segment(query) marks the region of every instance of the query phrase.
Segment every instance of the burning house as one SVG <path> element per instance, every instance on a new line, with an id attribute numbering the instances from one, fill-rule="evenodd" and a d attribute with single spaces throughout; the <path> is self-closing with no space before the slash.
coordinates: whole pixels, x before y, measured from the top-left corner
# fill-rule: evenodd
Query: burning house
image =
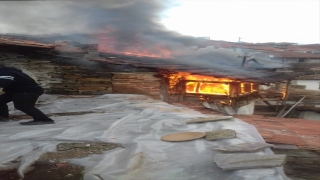
<path id="1" fill-rule="evenodd" d="M 84 95 L 117 93 L 122 94 L 145 94 L 169 103 L 184 102 L 195 102 L 200 103 L 213 110 L 227 114 L 253 114 L 255 109 L 257 100 L 262 100 L 268 104 L 266 108 L 258 104 L 258 109 L 277 109 L 281 108 L 281 103 L 286 97 L 286 80 L 292 81 L 295 76 L 311 73 L 297 64 L 280 63 L 270 66 L 270 59 L 258 58 L 252 59 L 246 52 L 236 53 L 230 43 L 219 42 L 213 41 L 210 47 L 194 54 L 168 56 L 177 52 L 162 51 L 157 54 L 149 53 L 145 51 L 138 55 L 136 49 L 130 53 L 128 48 L 125 52 L 115 53 L 115 49 L 110 48 L 112 53 L 106 52 L 107 48 L 104 43 L 97 45 L 95 49 L 90 45 L 57 41 L 51 45 L 5 37 L 2 37 L 2 50 L 20 52 L 20 56 L 13 54 L 14 59 L 3 53 L 2 63 L 24 68 L 44 86 L 47 93 L 60 94 L 79 94 Z M 317 106 L 317 102 L 305 104 L 305 108 L 300 106 L 296 108 L 305 110 L 313 106 Z M 300 95 L 292 92 L 288 100 L 298 101 Z M 246 63 L 253 60 L 259 62 L 260 66 L 251 66 Z M 305 66 L 309 67 L 307 62 L 299 62 Z M 29 48 L 33 46 L 37 46 L 31 52 Z M 304 102 L 310 101 L 310 94 Z M 277 88 L 265 90 L 269 86 Z M 274 54 L 273 50 L 266 53 Z M 163 58 L 159 56 L 164 52 Z M 20 44 L 12 44 L 17 41 Z M 200 43 L 209 43 L 204 41 Z"/>
<path id="2" fill-rule="evenodd" d="M 318 74 L 310 71 L 310 61 L 318 62 L 319 45 L 301 45 L 289 43 L 275 43 L 255 44 L 242 42 L 238 43 L 191 37 L 167 29 L 161 22 L 164 10 L 173 5 L 171 1 L 149 0 L 108 0 L 104 1 L 87 1 L 79 3 L 74 1 L 19 1 L 19 3 L 8 1 L 1 2 L 0 11 L 4 15 L 1 21 L 1 33 L 8 33 L 0 35 L 0 64 L 18 68 L 37 81 L 45 89 L 45 95 L 41 96 L 36 106 L 57 122 L 45 127 L 21 127 L 15 120 L 26 120 L 31 118 L 18 111 L 9 103 L 11 122 L 0 122 L 0 156 L 0 175 L 13 180 L 12 174 L 21 175 L 15 179 L 37 179 L 33 173 L 38 174 L 40 180 L 50 177 L 65 179 L 182 179 L 227 179 L 231 180 L 246 179 L 270 179 L 283 180 L 287 178 L 282 167 L 286 153 L 296 161 L 297 155 L 291 155 L 287 148 L 280 156 L 275 156 L 268 144 L 266 149 L 258 147 L 266 142 L 284 144 L 294 148 L 319 150 L 319 134 L 316 128 L 320 123 L 280 117 L 289 113 L 293 108 L 319 109 L 318 102 L 319 93 L 307 92 L 297 93 L 290 83 L 294 78 Z M 174 133 L 186 131 L 199 133 L 202 137 L 193 141 L 179 142 L 163 142 L 161 137 Z M 319 173 L 313 153 L 297 165 L 309 169 L 299 174 L 310 174 L 315 178 Z M 203 137 L 218 131 L 233 133 L 218 140 L 210 141 Z M 248 116 L 254 113 L 257 107 L 279 117 L 277 118 L 262 117 L 258 115 Z M 219 151 L 229 147 L 244 150 L 235 152 L 235 156 Z M 224 171 L 220 163 L 226 163 L 241 171 Z M 197 104 L 202 110 L 196 110 L 189 104 Z M 79 167 L 77 173 L 64 170 Z M 210 122 L 197 123 L 201 120 L 209 118 Z M 203 113 L 204 108 L 210 113 Z M 60 158 L 66 154 L 71 156 Z M 187 24 L 195 27 L 194 23 Z"/>
<path id="3" fill-rule="evenodd" d="M 2 37 L 1 47 L 5 47 L 10 53 L 10 48 L 16 52 L 15 46 L 29 48 L 37 45 L 33 52 L 29 51 L 21 51 L 24 57 L 20 55 L 13 58 L 9 55 L 3 54 L 2 63 L 13 66 L 21 67 L 22 66 L 45 87 L 47 93 L 62 94 L 80 94 L 84 95 L 114 93 L 125 94 L 145 94 L 169 103 L 176 102 L 205 102 L 210 104 L 213 109 L 222 112 L 229 114 L 239 113 L 240 114 L 253 114 L 254 106 L 254 101 L 260 98 L 259 91 L 259 85 L 283 81 L 291 77 L 283 73 L 276 72 L 274 69 L 266 68 L 247 68 L 241 66 L 243 59 L 225 49 L 211 49 L 208 55 L 212 56 L 213 61 L 209 62 L 207 57 L 198 59 L 183 57 L 178 59 L 168 58 L 161 58 L 146 54 L 145 56 L 137 55 L 133 55 L 128 53 L 120 54 L 100 52 L 89 50 L 80 50 L 73 48 L 68 45 L 66 49 L 60 42 L 56 50 L 44 52 L 44 50 L 52 49 L 54 45 L 47 45 L 37 44 L 34 42 Z M 13 44 L 13 42 L 19 42 L 19 44 Z M 31 59 L 36 56 L 36 60 Z M 39 47 L 43 49 L 39 51 Z"/>
<path id="4" fill-rule="evenodd" d="M 286 73 L 275 71 L 287 67 L 285 61 L 276 62 L 268 57 L 259 56 L 256 52 L 259 48 L 254 49 L 247 43 L 237 43 L 214 41 L 207 39 L 199 39 L 183 35 L 176 32 L 167 30 L 163 25 L 159 24 L 159 12 L 169 4 L 156 1 L 136 1 L 131 3 L 124 1 L 109 1 L 105 3 L 100 2 L 84 3 L 83 9 L 76 6 L 71 6 L 70 14 L 77 19 L 62 18 L 59 22 L 65 26 L 76 21 L 90 34 L 84 35 L 78 34 L 68 35 L 28 36 L 28 38 L 43 42 L 49 42 L 55 45 L 55 50 L 50 54 L 40 53 L 40 59 L 45 59 L 51 63 L 42 66 L 40 60 L 38 66 L 49 68 L 50 75 L 39 79 L 47 88 L 47 92 L 53 93 L 74 94 L 134 93 L 139 94 L 146 94 L 166 102 L 196 101 L 207 102 L 221 110 L 227 109 L 241 113 L 253 113 L 254 100 L 259 99 L 259 86 L 293 78 Z M 57 28 L 63 35 L 77 30 L 70 27 L 68 28 Z M 33 32 L 37 34 L 42 29 L 43 25 L 35 24 Z M 83 11 L 90 12 L 84 21 L 77 18 L 82 15 Z M 271 63 L 257 63 L 257 58 Z M 47 33 L 54 29 L 50 24 L 46 24 L 49 28 Z M 238 52 L 237 48 L 248 49 Z M 42 7 L 41 2 L 34 7 Z M 251 110 L 247 111 L 246 105 Z M 274 46 L 268 49 L 276 49 Z M 42 80 L 49 77 L 47 81 Z M 251 56 L 254 52 L 256 56 Z"/>
<path id="5" fill-rule="evenodd" d="M 181 62 L 177 63 L 175 60 L 169 59 L 157 59 L 142 57 L 127 57 L 127 59 L 122 57 L 115 57 L 102 53 L 100 58 L 93 58 L 89 60 L 114 64 L 125 64 L 137 67 L 143 67 L 152 70 L 155 82 L 160 82 L 155 86 L 147 80 L 144 86 L 151 86 L 149 91 L 144 93 L 160 92 L 160 97 L 163 101 L 170 102 L 210 102 L 223 109 L 224 106 L 232 107 L 236 111 L 241 107 L 254 102 L 254 100 L 259 98 L 258 89 L 259 91 L 259 79 L 252 79 L 238 78 L 233 74 L 229 74 L 218 69 L 212 68 L 208 68 Z M 114 72 L 113 85 L 113 92 L 120 93 L 130 93 L 134 92 L 140 88 L 135 80 L 140 78 L 138 76 L 145 76 L 145 74 L 141 73 L 136 74 L 131 72 L 129 73 L 122 73 L 122 83 L 117 82 L 121 76 Z"/>
<path id="6" fill-rule="evenodd" d="M 84 109 L 89 113 L 87 103 L 98 101 L 93 95 L 116 94 L 106 99 L 100 99 L 99 107 L 107 106 L 106 113 L 101 115 L 102 120 L 93 115 L 90 121 L 101 129 L 100 124 L 105 121 L 105 117 L 110 115 L 109 106 L 115 101 L 114 97 L 126 102 L 118 102 L 122 105 L 131 103 L 131 99 L 136 100 L 141 98 L 145 101 L 144 97 L 136 96 L 131 96 L 132 94 L 147 95 L 159 100 L 167 102 L 166 106 L 176 102 L 196 102 L 222 114 L 252 114 L 257 100 L 262 98 L 261 85 L 267 86 L 272 83 L 281 82 L 292 79 L 292 75 L 288 74 L 281 68 L 269 68 L 242 66 L 244 57 L 238 56 L 225 49 L 215 49 L 213 55 L 222 56 L 226 59 L 212 57 L 213 61 L 209 62 L 199 59 L 195 60 L 186 58 L 186 62 L 182 59 L 164 58 L 128 54 L 100 52 L 86 46 L 77 44 L 72 46 L 68 44 L 68 48 L 64 48 L 66 42 L 58 42 L 58 48 L 53 49 L 53 45 L 44 44 L 12 38 L 1 37 L 0 46 L 0 63 L 19 68 L 38 81 L 44 88 L 47 94 L 70 95 L 76 95 L 84 97 L 91 97 L 86 103 L 79 100 L 75 104 L 71 101 L 58 100 L 58 109 L 62 105 L 63 111 L 70 111 L 75 114 L 80 114 L 85 112 L 73 112 L 76 106 Z M 133 123 L 127 126 L 126 132 L 131 132 L 139 119 L 134 119 Z M 165 116 L 157 108 L 158 115 L 161 119 Z M 133 107 L 126 105 L 121 110 L 122 112 Z M 122 158 L 117 158 L 117 165 L 121 166 Z M 280 99 L 286 98 L 285 94 L 281 90 Z M 248 136 L 251 132 L 247 131 L 241 135 Z M 83 129 L 90 130 L 84 122 Z M 145 106 L 144 102 L 134 107 Z M 63 137 L 62 133 L 58 132 L 58 137 Z M 119 103 L 113 107 L 118 110 Z M 280 138 L 272 141 L 282 142 Z M 149 114 L 146 114 L 145 119 L 149 119 Z M 122 137 L 123 131 L 116 138 Z M 74 123 L 78 124 L 78 116 Z M 141 176 L 147 175 L 142 171 Z M 12 42 L 19 42 L 18 46 Z M 56 106 L 53 111 L 58 111 Z M 112 134 L 111 139 L 116 139 Z M 25 139 L 20 142 L 25 144 Z M 79 130 L 71 130 L 76 133 Z M 94 133 L 100 133 L 99 129 Z M 174 121 L 170 119 L 169 124 Z"/>

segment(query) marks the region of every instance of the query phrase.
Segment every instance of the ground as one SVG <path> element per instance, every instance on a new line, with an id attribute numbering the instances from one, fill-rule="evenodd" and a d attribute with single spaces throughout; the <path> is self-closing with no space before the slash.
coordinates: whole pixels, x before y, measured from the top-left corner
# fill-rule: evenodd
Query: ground
<path id="1" fill-rule="evenodd" d="M 83 166 L 78 165 L 70 163 L 69 159 L 73 159 L 86 157 L 93 154 L 101 154 L 109 150 L 116 148 L 122 148 L 121 144 L 107 143 L 85 142 L 83 143 L 61 143 L 57 145 L 57 152 L 48 152 L 41 155 L 29 168 L 25 170 L 24 176 L 23 180 L 41 180 L 45 179 L 50 180 L 78 180 L 82 179 L 85 169 Z M 13 180 L 19 180 L 20 178 L 19 174 L 17 173 L 17 169 L 10 169 L 12 170 L 0 171 L 1 176 L 0 180 L 4 180 L 8 179 Z M 100 175 L 95 175 L 98 177 Z"/>
<path id="2" fill-rule="evenodd" d="M 224 171 L 215 165 L 214 158 L 219 152 L 214 149 L 227 145 L 233 145 L 246 142 L 265 142 L 255 127 L 236 118 L 221 121 L 192 124 L 186 124 L 186 122 L 194 119 L 212 117 L 213 115 L 204 114 L 186 107 L 170 104 L 141 95 L 110 94 L 101 96 L 85 97 L 56 97 L 48 96 L 37 106 L 54 120 L 56 124 L 37 126 L 20 126 L 16 120 L 0 125 L 0 134 L 1 138 L 0 157 L 2 167 L 17 167 L 20 175 L 28 176 L 32 171 L 32 166 L 39 173 L 39 167 L 49 167 L 53 170 L 46 170 L 42 172 L 60 174 L 56 170 L 61 170 L 61 177 L 72 179 L 83 175 L 83 179 L 106 179 L 111 180 L 121 179 L 125 180 L 142 179 L 190 180 L 223 179 L 237 180 L 252 177 L 264 179 L 269 178 L 282 180 L 286 178 L 281 168 L 245 169 L 237 171 Z M 236 131 L 236 138 L 210 141 L 203 138 L 191 141 L 173 143 L 161 141 L 161 137 L 169 134 L 181 132 L 208 132 L 222 129 L 231 129 Z M 71 148 L 75 144 L 77 150 L 81 149 L 79 154 L 91 155 L 81 158 L 70 159 L 71 166 L 61 158 L 65 152 L 59 152 L 58 150 Z M 122 144 L 121 147 L 106 151 L 101 154 L 93 154 L 94 150 L 88 150 L 88 147 L 94 147 L 92 143 L 100 143 Z M 11 116 L 21 121 L 29 120 L 21 112 L 11 109 Z M 273 154 L 269 148 L 258 152 L 262 154 Z M 60 143 L 72 143 L 62 145 Z"/>

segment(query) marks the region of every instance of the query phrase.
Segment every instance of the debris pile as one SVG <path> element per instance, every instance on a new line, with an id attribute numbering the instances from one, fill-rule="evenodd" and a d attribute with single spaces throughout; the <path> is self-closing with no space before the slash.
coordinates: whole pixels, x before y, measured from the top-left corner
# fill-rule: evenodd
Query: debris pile
<path id="1" fill-rule="evenodd" d="M 214 161 L 217 165 L 219 167 L 225 170 L 250 169 L 254 168 L 277 167 L 285 165 L 286 155 L 282 154 L 278 155 L 268 154 L 257 154 L 253 153 L 274 146 L 266 143 L 256 142 L 251 142 L 247 143 L 242 143 L 234 145 L 220 147 L 213 150 L 219 151 L 226 152 L 230 154 L 225 154 L 219 153 L 214 156 Z M 162 137 L 161 140 L 164 141 L 174 142 L 187 141 L 203 138 L 210 141 L 235 138 L 236 136 L 236 131 L 229 129 L 221 129 L 212 131 L 203 133 L 204 132 L 186 132 L 170 134 Z M 199 118 L 191 120 L 186 122 L 186 124 L 217 121 L 224 120 L 232 119 L 232 116 L 214 116 L 216 117 L 203 118 Z M 251 153 L 246 153 L 250 151 Z"/>

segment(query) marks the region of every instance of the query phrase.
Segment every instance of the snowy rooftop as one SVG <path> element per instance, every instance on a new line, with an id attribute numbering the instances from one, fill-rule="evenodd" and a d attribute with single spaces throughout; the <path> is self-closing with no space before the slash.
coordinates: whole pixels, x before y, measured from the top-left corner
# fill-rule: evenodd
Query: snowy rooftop
<path id="1" fill-rule="evenodd" d="M 56 151 L 56 145 L 63 142 L 102 142 L 119 143 L 125 148 L 117 148 L 102 154 L 97 154 L 83 158 L 71 160 L 71 162 L 85 167 L 84 180 L 95 179 L 97 174 L 103 179 L 114 180 L 118 179 L 127 180 L 140 179 L 193 180 L 225 179 L 232 180 L 250 180 L 254 179 L 269 180 L 278 180 L 287 179 L 283 172 L 283 167 L 224 171 L 218 167 L 214 161 L 214 156 L 220 152 L 212 150 L 222 146 L 250 142 L 265 142 L 254 126 L 235 118 L 224 121 L 190 124 L 184 123 L 192 119 L 210 116 L 187 108 L 171 105 L 161 101 L 155 100 L 147 96 L 139 95 L 112 94 L 108 95 L 78 98 L 48 95 L 43 95 L 39 101 L 39 109 L 48 114 L 66 113 L 64 116 L 52 115 L 51 118 L 55 120 L 57 124 L 34 126 L 21 126 L 15 121 L 0 123 L 0 169 L 5 169 L 10 166 L 10 162 L 20 156 L 19 171 L 21 175 L 42 153 Z M 208 141 L 204 138 L 185 142 L 166 142 L 160 140 L 162 136 L 179 132 L 205 132 L 220 129 L 232 129 L 236 131 L 236 138 L 212 141 Z M 273 152 L 268 148 L 254 154 L 273 154 Z M 12 103 L 10 115 L 19 115 L 23 113 L 12 109 Z M 79 112 L 77 116 L 75 112 Z"/>

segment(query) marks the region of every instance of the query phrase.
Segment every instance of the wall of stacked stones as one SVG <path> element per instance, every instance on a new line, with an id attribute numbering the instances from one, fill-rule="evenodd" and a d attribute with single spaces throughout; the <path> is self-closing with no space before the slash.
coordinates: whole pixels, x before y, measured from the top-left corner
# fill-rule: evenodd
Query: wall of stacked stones
<path id="1" fill-rule="evenodd" d="M 161 79 L 154 76 L 158 73 L 152 72 L 113 72 L 112 83 L 113 87 L 113 91 L 114 93 L 123 94 L 147 94 L 151 96 L 156 99 L 162 99 L 162 96 L 160 92 L 161 83 Z"/>
<path id="2" fill-rule="evenodd" d="M 159 78 L 154 78 L 155 72 L 115 72 L 111 69 L 97 68 L 97 66 L 86 65 L 86 64 L 81 65 L 67 62 L 72 60 L 65 58 L 35 57 L 26 56 L 13 53 L 0 53 L 0 64 L 1 64 L 11 67 L 15 67 L 22 70 L 34 79 L 45 89 L 45 93 L 50 94 L 81 95 L 94 95 L 114 93 L 121 94 L 140 94 L 149 95 L 160 100 L 161 97 L 159 89 L 161 83 Z"/>

